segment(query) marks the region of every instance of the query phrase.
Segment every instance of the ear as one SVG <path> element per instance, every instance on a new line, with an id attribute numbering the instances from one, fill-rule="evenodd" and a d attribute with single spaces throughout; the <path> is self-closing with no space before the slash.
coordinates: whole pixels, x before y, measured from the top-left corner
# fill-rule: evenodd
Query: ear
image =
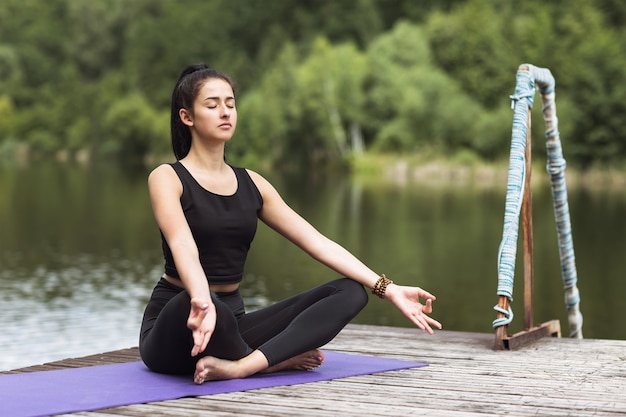
<path id="1" fill-rule="evenodd" d="M 182 122 L 186 125 L 190 127 L 194 125 L 192 117 L 190 113 L 187 109 L 183 108 L 182 107 L 179 111 L 179 116 Z"/>

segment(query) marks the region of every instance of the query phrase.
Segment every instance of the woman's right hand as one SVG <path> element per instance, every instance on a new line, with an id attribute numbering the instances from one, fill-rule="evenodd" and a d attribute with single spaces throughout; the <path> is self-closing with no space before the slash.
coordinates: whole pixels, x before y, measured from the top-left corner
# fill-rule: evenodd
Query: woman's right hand
<path id="1" fill-rule="evenodd" d="M 195 356 L 204 351 L 208 344 L 216 325 L 216 312 L 215 307 L 211 300 L 209 301 L 197 298 L 191 298 L 191 307 L 189 317 L 187 322 L 187 326 L 192 332 L 194 345 L 191 352 L 191 356 Z"/>

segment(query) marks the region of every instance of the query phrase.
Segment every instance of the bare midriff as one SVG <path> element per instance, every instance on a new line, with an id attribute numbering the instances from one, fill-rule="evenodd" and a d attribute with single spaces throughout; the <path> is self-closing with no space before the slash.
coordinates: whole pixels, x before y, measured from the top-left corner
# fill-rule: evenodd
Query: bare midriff
<path id="1" fill-rule="evenodd" d="M 239 288 L 239 283 L 232 284 L 210 284 L 210 290 L 219 293 L 226 293 L 235 291 Z M 185 288 L 181 280 L 177 278 L 164 274 L 163 278 L 171 284 L 181 288 Z"/>

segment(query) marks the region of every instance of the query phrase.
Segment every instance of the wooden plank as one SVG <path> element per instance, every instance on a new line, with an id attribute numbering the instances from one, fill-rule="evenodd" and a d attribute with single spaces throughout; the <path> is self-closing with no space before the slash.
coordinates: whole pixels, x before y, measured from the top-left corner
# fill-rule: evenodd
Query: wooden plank
<path id="1" fill-rule="evenodd" d="M 626 366 L 626 341 L 558 338 L 543 337 L 517 350 L 493 351 L 493 334 L 440 331 L 431 336 L 415 329 L 357 325 L 350 325 L 324 348 L 342 352 L 380 356 L 429 363 L 427 367 L 374 374 L 313 383 L 278 387 L 144 404 L 139 404 L 68 415 L 90 417 L 149 416 L 300 416 L 304 415 L 327 416 L 407 416 L 411 415 L 458 416 L 510 415 L 589 416 L 626 414 Z M 138 352 L 135 348 L 118 352 L 111 352 L 42 365 L 38 368 L 53 369 L 85 363 L 97 365 L 110 359 L 111 363 L 139 360 Z"/>
<path id="2" fill-rule="evenodd" d="M 503 343 L 506 349 L 515 350 L 529 343 L 531 343 L 543 337 L 561 337 L 560 322 L 557 320 L 551 320 L 551 321 L 543 323 L 539 326 L 533 327 L 517 333 L 504 339 Z"/>

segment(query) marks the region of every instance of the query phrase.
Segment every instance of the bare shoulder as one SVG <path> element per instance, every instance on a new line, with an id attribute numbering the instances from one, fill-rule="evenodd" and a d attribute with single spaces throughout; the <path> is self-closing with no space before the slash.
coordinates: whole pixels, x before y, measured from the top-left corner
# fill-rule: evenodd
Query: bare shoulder
<path id="1" fill-rule="evenodd" d="M 151 190 L 157 188 L 166 188 L 182 189 L 182 186 L 174 169 L 168 164 L 161 164 L 152 170 L 148 176 L 148 185 Z"/>
<path id="2" fill-rule="evenodd" d="M 258 173 L 252 170 L 245 168 L 250 177 L 253 181 L 261 193 L 264 194 L 271 191 L 276 192 L 274 188 L 268 180 Z"/>
<path id="3" fill-rule="evenodd" d="M 274 203 L 279 205 L 284 204 L 284 202 L 281 196 L 274 186 L 266 179 L 261 175 L 251 170 L 247 169 L 247 171 L 260 192 L 264 202 L 264 205 L 266 208 L 274 205 Z"/>
<path id="4" fill-rule="evenodd" d="M 167 164 L 161 164 L 152 170 L 148 176 L 149 183 L 156 182 L 168 181 L 172 179 L 177 177 L 175 172 L 171 165 Z"/>
<path id="5" fill-rule="evenodd" d="M 174 173 L 173 168 L 168 164 L 165 163 L 158 166 L 151 171 L 148 177 L 149 179 L 152 178 L 157 178 L 170 175 Z"/>

